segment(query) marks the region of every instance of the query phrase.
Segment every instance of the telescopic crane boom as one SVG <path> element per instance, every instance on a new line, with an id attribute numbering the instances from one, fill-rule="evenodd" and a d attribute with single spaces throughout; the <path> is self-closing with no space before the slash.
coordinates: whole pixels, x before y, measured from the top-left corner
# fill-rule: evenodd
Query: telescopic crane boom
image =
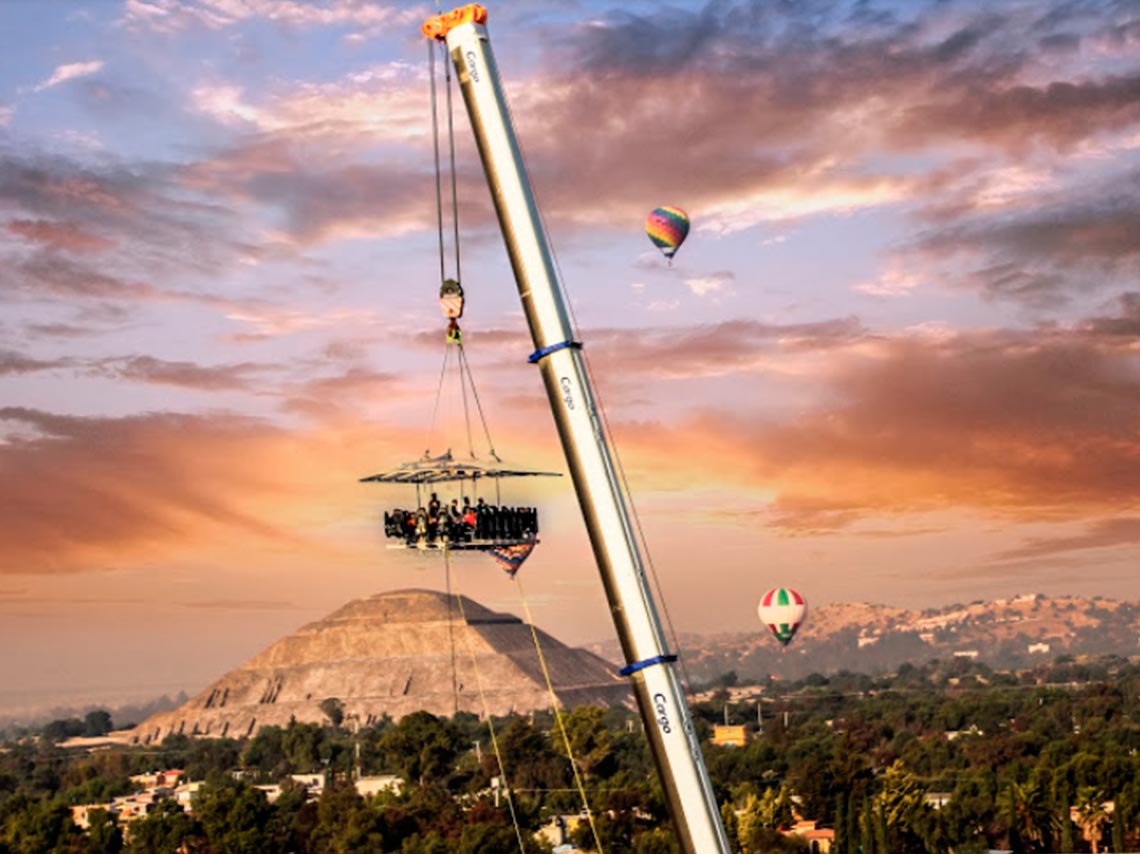
<path id="1" fill-rule="evenodd" d="M 427 38 L 445 42 L 455 69 L 480 154 L 535 347 L 531 359 L 540 369 L 626 661 L 622 673 L 631 679 L 681 848 L 687 854 L 729 854 L 730 848 L 675 666 L 676 656 L 668 651 L 621 487 L 568 313 L 564 296 L 522 158 L 485 25 L 487 14 L 482 6 L 471 4 L 428 19 L 421 30 Z"/>

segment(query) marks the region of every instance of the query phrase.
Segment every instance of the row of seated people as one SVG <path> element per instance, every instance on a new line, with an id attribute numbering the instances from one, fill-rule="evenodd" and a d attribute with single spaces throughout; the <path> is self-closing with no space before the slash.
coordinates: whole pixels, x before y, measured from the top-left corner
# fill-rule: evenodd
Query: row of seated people
<path id="1" fill-rule="evenodd" d="M 414 510 L 396 509 L 383 515 L 386 537 L 404 539 L 408 544 L 445 542 L 460 543 L 476 540 L 519 540 L 534 537 L 538 532 L 537 509 L 532 507 L 499 507 L 487 504 L 480 498 L 474 506 L 464 499 L 462 507 L 456 498 L 449 505 L 442 505 L 433 493 L 428 506 Z"/>

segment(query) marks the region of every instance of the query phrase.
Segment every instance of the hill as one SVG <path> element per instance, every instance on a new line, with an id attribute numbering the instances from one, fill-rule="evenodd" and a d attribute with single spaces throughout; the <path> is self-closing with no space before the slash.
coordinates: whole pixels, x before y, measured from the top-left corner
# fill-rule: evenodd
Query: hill
<path id="1" fill-rule="evenodd" d="M 786 652 L 758 623 L 757 632 L 706 636 L 686 635 L 681 641 L 687 668 L 693 681 L 708 681 L 733 671 L 743 680 L 763 679 L 769 675 L 787 678 L 846 670 L 867 673 L 892 671 L 907 662 L 918 664 L 934 659 L 967 658 L 998 668 L 1018 668 L 1049 661 L 1060 655 L 1107 654 L 1126 656 L 1137 654 L 1140 635 L 1140 604 L 1101 598 L 1028 594 L 1016 597 L 914 611 L 878 604 L 827 604 L 814 609 Z M 599 644 L 589 648 L 614 661 L 619 654 L 614 644 Z"/>
<path id="2" fill-rule="evenodd" d="M 243 737 L 264 726 L 303 722 L 328 722 L 331 712 L 367 726 L 387 714 L 396 720 L 418 709 L 446 716 L 458 711 L 499 715 L 549 708 L 551 702 L 529 627 L 513 615 L 496 613 L 469 599 L 426 590 L 402 590 L 356 600 L 275 643 L 173 711 L 158 713 L 119 737 L 135 743 L 152 743 L 172 734 Z M 593 704 L 606 706 L 630 701 L 629 688 L 608 663 L 588 651 L 570 648 L 539 629 L 538 634 L 556 693 L 563 705 Z"/>

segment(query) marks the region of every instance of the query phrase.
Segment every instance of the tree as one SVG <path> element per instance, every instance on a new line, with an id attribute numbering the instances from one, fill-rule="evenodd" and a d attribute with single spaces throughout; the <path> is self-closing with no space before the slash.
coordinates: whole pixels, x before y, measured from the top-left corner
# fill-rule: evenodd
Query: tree
<path id="1" fill-rule="evenodd" d="M 722 820 L 731 846 L 733 850 L 737 850 L 740 846 L 739 837 L 739 823 L 734 806 L 733 802 L 730 800 L 722 804 L 720 810 Z"/>
<path id="2" fill-rule="evenodd" d="M 122 834 L 115 821 L 105 810 L 92 810 L 88 815 L 88 844 L 91 854 L 120 854 L 123 848 L 123 839 Z"/>
<path id="3" fill-rule="evenodd" d="M 842 796 L 836 801 L 834 851 L 838 854 L 851 854 L 850 850 L 850 844 L 847 835 L 846 799 Z"/>
<path id="4" fill-rule="evenodd" d="M 594 706 L 579 706 L 568 712 L 561 712 L 561 721 L 569 740 L 574 760 L 583 774 L 589 776 L 611 777 L 618 769 L 614 749 L 614 734 L 604 726 L 605 710 Z M 562 738 L 554 740 L 554 749 L 565 756 L 565 747 Z"/>
<path id="5" fill-rule="evenodd" d="M 762 839 L 768 836 L 763 831 L 775 831 L 782 827 L 789 827 L 793 822 L 790 794 L 782 785 L 778 790 L 768 787 L 758 798 L 754 793 L 748 796 L 739 823 L 739 840 L 751 850 L 762 848 Z"/>
<path id="6" fill-rule="evenodd" d="M 112 728 L 112 722 L 111 715 L 105 710 L 92 710 L 87 713 L 84 719 L 84 730 L 83 735 L 90 737 L 98 737 L 103 736 L 110 732 Z"/>
<path id="7" fill-rule="evenodd" d="M 1106 809 L 1102 792 L 1092 786 L 1085 786 L 1078 790 L 1075 806 L 1076 812 L 1076 822 L 1082 833 L 1083 838 L 1090 844 L 1092 854 L 1099 854 L 1099 846 L 1104 828 L 1110 818 Z"/>
<path id="8" fill-rule="evenodd" d="M 227 854 L 271 854 L 277 849 L 270 831 L 273 810 L 268 803 L 264 792 L 244 783 L 223 777 L 211 779 L 200 801 L 195 804 L 195 815 L 214 850 L 223 851 Z"/>
<path id="9" fill-rule="evenodd" d="M 377 748 L 388 768 L 398 770 L 409 783 L 416 782 L 422 786 L 432 781 L 443 781 L 450 775 L 455 758 L 466 745 L 459 730 L 450 721 L 442 720 L 427 712 L 419 711 L 406 716 L 395 727 L 380 738 Z"/>
<path id="10" fill-rule="evenodd" d="M 334 697 L 330 697 L 320 702 L 319 707 L 329 720 L 333 726 L 339 728 L 344 719 L 344 705 L 342 701 Z"/>
<path id="11" fill-rule="evenodd" d="M 190 850 L 201 850 L 205 841 L 200 826 L 183 811 L 174 800 L 162 800 L 151 814 L 131 824 L 129 839 L 126 849 L 127 854 L 154 854 Z"/>
<path id="12" fill-rule="evenodd" d="M 33 799 L 22 795 L 17 795 L 0 805 L 0 851 L 6 843 L 12 854 L 53 854 L 57 851 L 66 851 L 69 843 L 80 833 L 72 821 L 67 807 L 44 800 Z"/>
<path id="13" fill-rule="evenodd" d="M 1008 789 L 1008 813 L 1010 832 L 1010 846 L 1013 850 L 1040 851 L 1047 849 L 1047 841 L 1051 835 L 1050 828 L 1053 813 L 1045 787 L 1032 780 L 1024 784 L 1011 782 Z"/>

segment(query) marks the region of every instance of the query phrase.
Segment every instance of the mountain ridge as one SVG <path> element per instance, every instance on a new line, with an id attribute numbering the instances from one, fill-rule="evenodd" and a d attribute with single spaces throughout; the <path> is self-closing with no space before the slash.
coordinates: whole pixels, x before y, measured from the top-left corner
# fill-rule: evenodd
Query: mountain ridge
<path id="1" fill-rule="evenodd" d="M 734 671 L 739 679 L 757 680 L 772 676 L 788 678 L 843 670 L 872 673 L 890 671 L 905 663 L 918 663 L 940 658 L 970 658 L 997 668 L 1020 668 L 1065 654 L 1113 654 L 1128 656 L 1140 653 L 1140 603 L 1102 597 L 1056 596 L 1037 593 L 915 610 L 874 603 L 830 603 L 812 609 L 786 652 L 757 619 L 757 631 L 683 635 L 680 643 L 689 675 L 695 682 L 714 680 Z M 586 648 L 612 661 L 621 659 L 615 642 L 589 644 Z"/>

